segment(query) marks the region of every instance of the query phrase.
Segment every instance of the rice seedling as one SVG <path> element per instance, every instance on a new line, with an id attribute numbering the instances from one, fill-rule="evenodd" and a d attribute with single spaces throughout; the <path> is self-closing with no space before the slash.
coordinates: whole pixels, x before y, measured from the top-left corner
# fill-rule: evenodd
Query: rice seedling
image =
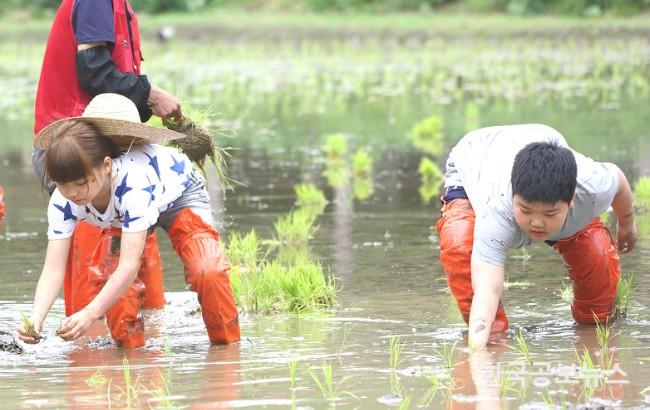
<path id="1" fill-rule="evenodd" d="M 134 380 L 132 379 L 130 363 L 126 357 L 123 357 L 123 368 L 124 392 L 126 395 L 126 406 L 131 409 L 133 400 L 137 400 L 138 394 L 141 389 L 139 382 L 139 376 Z"/>
<path id="2" fill-rule="evenodd" d="M 373 159 L 367 151 L 363 150 L 358 150 L 353 156 L 352 162 L 353 192 L 355 199 L 360 200 L 364 200 L 368 198 L 372 195 L 373 187 L 372 175 L 373 163 Z"/>
<path id="3" fill-rule="evenodd" d="M 569 303 L 569 304 L 573 302 L 573 288 L 571 284 L 563 282 L 561 287 L 557 292 L 562 300 L 567 303 Z"/>
<path id="4" fill-rule="evenodd" d="M 444 177 L 438 166 L 427 157 L 422 157 L 418 170 L 421 177 L 421 184 L 419 190 L 420 195 L 424 203 L 428 203 L 433 198 L 438 196 L 439 194 L 440 187 L 444 179 Z"/>
<path id="5" fill-rule="evenodd" d="M 90 377 L 86 379 L 85 383 L 89 386 L 94 387 L 101 387 L 105 385 L 108 381 L 108 380 L 104 375 L 103 373 L 104 367 L 100 367 L 96 369 L 96 370 Z"/>
<path id="6" fill-rule="evenodd" d="M 226 170 L 226 160 L 230 155 L 226 150 L 216 146 L 214 140 L 215 136 L 225 137 L 229 137 L 229 132 L 218 126 L 208 127 L 204 125 L 208 122 L 207 120 L 211 115 L 207 112 L 189 109 L 184 106 L 184 117 L 177 121 L 171 118 L 167 119 L 164 124 L 167 128 L 186 135 L 185 138 L 170 141 L 169 145 L 179 147 L 188 157 L 202 172 L 205 176 L 205 162 L 209 158 L 215 168 L 216 174 L 222 187 L 228 182 L 234 182 L 227 177 Z"/>
<path id="7" fill-rule="evenodd" d="M 431 404 L 435 398 L 439 390 L 443 387 L 439 377 L 436 375 L 426 375 L 424 376 L 430 383 L 428 388 L 420 400 L 419 405 L 423 407 L 428 408 Z"/>
<path id="8" fill-rule="evenodd" d="M 634 199 L 636 207 L 644 211 L 650 210 L 650 177 L 642 177 L 635 182 L 633 190 L 634 194 Z"/>
<path id="9" fill-rule="evenodd" d="M 295 360 L 291 360 L 288 362 L 288 366 L 290 378 L 290 387 L 295 389 L 296 381 L 297 361 Z"/>
<path id="10" fill-rule="evenodd" d="M 309 368 L 309 373 L 312 379 L 326 400 L 331 401 L 336 400 L 336 392 L 335 387 L 333 383 L 332 372 L 332 367 L 330 362 L 322 362 L 321 369 L 322 379 L 316 372 Z"/>
<path id="11" fill-rule="evenodd" d="M 313 226 L 317 217 L 312 213 L 302 208 L 298 208 L 291 211 L 288 215 L 278 217 L 274 225 L 277 239 L 282 244 L 301 242 L 307 242 L 317 230 L 317 226 Z"/>
<path id="12" fill-rule="evenodd" d="M 311 183 L 302 183 L 294 186 L 294 191 L 296 195 L 298 207 L 307 209 L 317 216 L 322 214 L 327 203 L 324 193 Z"/>
<path id="13" fill-rule="evenodd" d="M 617 289 L 615 301 L 615 318 L 626 318 L 631 299 L 636 288 L 634 281 L 634 276 L 631 272 L 627 274 L 622 274 L 617 285 Z"/>
<path id="14" fill-rule="evenodd" d="M 151 397 L 151 401 L 154 401 L 156 404 L 155 409 L 178 409 L 179 407 L 178 403 L 177 403 L 171 399 L 172 394 L 170 386 L 171 386 L 171 373 L 169 368 L 166 372 L 159 372 L 159 375 L 161 382 L 160 386 L 156 386 L 152 389 L 147 391 Z"/>
<path id="15" fill-rule="evenodd" d="M 346 344 L 352 329 L 353 325 L 349 323 L 345 323 L 344 326 L 343 331 L 343 335 L 341 339 L 341 343 L 338 352 L 339 363 L 342 364 L 342 355 L 346 347 Z"/>
<path id="16" fill-rule="evenodd" d="M 400 357 L 404 344 L 401 340 L 399 336 L 390 336 L 390 343 L 389 364 L 391 369 L 397 369 L 401 361 Z"/>
<path id="17" fill-rule="evenodd" d="M 499 397 L 505 397 L 508 393 L 513 392 L 518 393 L 518 389 L 514 388 L 514 381 L 512 375 L 512 370 L 507 366 L 503 366 L 499 375 L 499 380 L 498 378 L 499 386 Z"/>
<path id="18" fill-rule="evenodd" d="M 434 157 L 438 157 L 442 154 L 443 146 L 443 122 L 440 117 L 433 115 L 415 124 L 411 130 L 410 137 L 412 143 L 414 147 L 423 152 L 433 155 Z"/>
<path id="19" fill-rule="evenodd" d="M 36 340 L 41 340 L 45 337 L 41 335 L 35 331 L 34 325 L 29 316 L 23 312 L 20 313 L 20 318 L 23 325 L 28 334 Z"/>
<path id="20" fill-rule="evenodd" d="M 404 398 L 403 399 L 398 407 L 399 410 L 406 410 L 411 408 L 411 401 L 412 399 L 410 395 L 406 396 L 401 396 Z"/>
<path id="21" fill-rule="evenodd" d="M 442 345 L 442 349 L 437 349 L 433 351 L 439 359 L 443 364 L 444 368 L 449 371 L 453 368 L 454 364 L 454 355 L 456 347 L 457 342 L 454 342 L 451 346 L 445 341 Z"/>
<path id="22" fill-rule="evenodd" d="M 519 329 L 515 336 L 516 345 L 513 349 L 522 355 L 523 355 L 527 363 L 532 365 L 532 359 L 530 351 L 521 329 Z"/>
<path id="23" fill-rule="evenodd" d="M 566 397 L 564 391 L 560 392 L 559 403 L 556 403 L 554 397 L 548 390 L 541 394 L 543 402 L 547 405 L 549 409 L 558 410 L 566 410 L 567 406 Z"/>
<path id="24" fill-rule="evenodd" d="M 237 232 L 231 232 L 228 236 L 228 243 L 226 247 L 225 252 L 232 266 L 238 269 L 243 269 L 248 272 L 254 271 L 257 266 L 258 255 L 260 251 L 260 243 L 254 230 L 250 230 L 252 231 L 245 235 L 243 235 Z"/>
<path id="25" fill-rule="evenodd" d="M 609 343 L 611 336 L 611 328 L 606 320 L 603 324 L 594 313 L 594 317 L 596 329 L 596 339 L 601 351 L 608 351 L 609 347 Z"/>
<path id="26" fill-rule="evenodd" d="M 345 135 L 341 134 L 332 134 L 325 137 L 325 157 L 326 167 L 323 174 L 328 181 L 329 185 L 335 188 L 341 188 L 345 183 L 349 176 L 349 171 L 347 163 L 348 144 Z"/>

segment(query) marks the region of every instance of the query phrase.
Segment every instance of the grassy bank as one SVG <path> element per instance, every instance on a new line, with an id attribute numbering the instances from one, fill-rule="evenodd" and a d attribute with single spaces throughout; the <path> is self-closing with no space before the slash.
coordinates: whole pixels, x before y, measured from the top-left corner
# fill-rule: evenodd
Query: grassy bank
<path id="1" fill-rule="evenodd" d="M 203 39 L 249 36 L 254 37 L 258 36 L 268 39 L 269 35 L 285 39 L 287 35 L 334 37 L 361 35 L 394 36 L 417 35 L 421 36 L 444 37 L 488 34 L 493 35 L 506 35 L 526 33 L 533 35 L 561 36 L 568 32 L 597 37 L 604 34 L 614 36 L 641 34 L 650 31 L 650 19 L 648 15 L 639 15 L 632 17 L 610 17 L 588 18 L 547 16 L 523 17 L 501 14 L 412 13 L 372 14 L 344 13 L 311 13 L 275 12 L 221 8 L 199 13 L 171 13 L 156 15 L 138 14 L 145 37 L 153 37 L 161 26 L 170 25 L 176 28 L 178 36 L 196 40 Z M 0 39 L 19 41 L 44 41 L 51 23 L 52 15 L 46 15 L 34 18 L 25 13 L 11 13 L 0 18 Z"/>

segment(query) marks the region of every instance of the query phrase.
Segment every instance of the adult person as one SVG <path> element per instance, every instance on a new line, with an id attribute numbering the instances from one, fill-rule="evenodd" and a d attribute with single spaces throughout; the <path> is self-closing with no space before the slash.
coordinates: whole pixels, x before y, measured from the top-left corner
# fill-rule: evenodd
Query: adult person
<path id="1" fill-rule="evenodd" d="M 614 164 L 597 162 L 571 149 L 562 135 L 551 127 L 537 124 L 525 124 L 484 128 L 468 133 L 452 150 L 447 161 L 442 215 L 437 224 L 440 242 L 440 257 L 449 285 L 464 319 L 469 326 L 469 348 L 482 349 L 487 343 L 490 333 L 507 329 L 508 321 L 501 300 L 505 271 L 506 252 L 510 249 L 528 245 L 534 241 L 544 241 L 560 253 L 573 283 L 574 293 L 572 314 L 577 323 L 605 322 L 613 313 L 616 291 L 620 275 L 620 263 L 615 241 L 598 217 L 611 206 L 617 218 L 617 234 L 618 250 L 624 253 L 633 250 L 637 236 L 630 186 L 623 172 Z"/>
<path id="2" fill-rule="evenodd" d="M 137 106 L 141 122 L 146 122 L 153 114 L 163 118 L 172 117 L 179 120 L 182 114 L 180 103 L 177 98 L 150 83 L 146 75 L 141 74 L 142 57 L 138 21 L 134 12 L 127 0 L 63 0 L 56 14 L 49 35 L 36 96 L 34 135 L 50 123 L 68 117 L 79 116 L 94 96 L 108 92 L 120 94 L 130 99 Z M 89 258 L 99 240 L 100 230 L 85 223 L 79 223 L 71 242 L 65 286 L 66 315 L 70 315 L 86 306 L 95 297 L 96 287 L 91 285 L 87 268 Z M 165 304 L 160 257 L 156 237 L 152 234 L 147 238 L 139 276 L 146 286 L 146 296 L 143 306 L 150 308 L 160 307 Z M 46 184 L 50 193 L 54 191 L 54 184 L 45 177 L 43 164 L 44 152 L 34 148 L 32 157 L 34 168 L 40 180 Z"/>

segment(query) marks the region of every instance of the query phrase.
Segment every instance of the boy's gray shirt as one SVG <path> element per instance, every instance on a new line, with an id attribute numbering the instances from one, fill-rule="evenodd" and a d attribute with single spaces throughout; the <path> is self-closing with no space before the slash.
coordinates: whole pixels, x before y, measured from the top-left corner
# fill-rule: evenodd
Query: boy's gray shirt
<path id="1" fill-rule="evenodd" d="M 608 209 L 618 190 L 619 180 L 616 165 L 597 162 L 571 149 L 562 135 L 551 127 L 539 124 L 516 125 L 490 127 L 473 131 L 465 135 L 452 150 L 447 161 L 445 187 L 458 185 L 463 186 L 476 214 L 473 253 L 482 261 L 504 267 L 508 249 L 520 247 L 532 243 L 532 238 L 519 228 L 514 218 L 512 198 L 511 172 L 516 154 L 526 145 L 533 142 L 555 142 L 570 149 L 574 154 L 578 169 L 575 201 L 562 228 L 548 240 L 555 240 L 569 238 L 579 232 L 593 219 Z"/>

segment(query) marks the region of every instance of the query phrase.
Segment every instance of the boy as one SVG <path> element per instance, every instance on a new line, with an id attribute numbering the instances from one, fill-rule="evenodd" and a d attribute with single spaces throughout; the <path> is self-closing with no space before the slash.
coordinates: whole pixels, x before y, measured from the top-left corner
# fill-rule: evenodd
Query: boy
<path id="1" fill-rule="evenodd" d="M 481 350 L 487 343 L 490 333 L 507 330 L 508 320 L 500 300 L 504 279 L 507 250 L 527 245 L 535 241 L 545 241 L 559 252 L 568 268 L 574 289 L 573 316 L 577 323 L 594 323 L 595 317 L 600 321 L 606 320 L 612 313 L 620 271 L 620 266 L 615 244 L 608 230 L 599 220 L 599 215 L 611 205 L 617 217 L 618 249 L 623 253 L 631 251 L 636 241 L 636 231 L 630 186 L 623 172 L 614 164 L 596 162 L 572 150 L 557 131 L 545 125 L 527 124 L 484 128 L 468 133 L 452 150 L 447 161 L 442 215 L 437 225 L 440 241 L 440 258 L 452 293 L 469 328 L 469 347 Z"/>

